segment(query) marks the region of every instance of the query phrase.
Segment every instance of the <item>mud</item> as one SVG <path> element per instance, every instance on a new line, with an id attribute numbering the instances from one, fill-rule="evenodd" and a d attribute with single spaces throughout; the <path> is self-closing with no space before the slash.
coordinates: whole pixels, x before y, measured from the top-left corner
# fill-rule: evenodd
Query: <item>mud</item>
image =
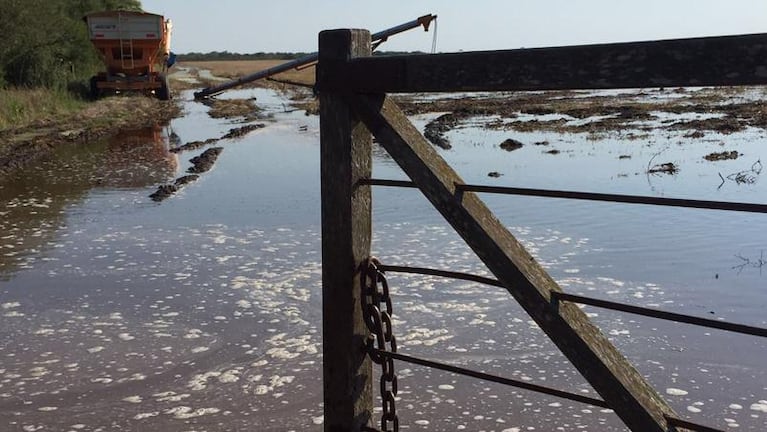
<path id="1" fill-rule="evenodd" d="M 80 112 L 70 116 L 44 120 L 22 128 L 13 128 L 0 131 L 0 178 L 11 172 L 25 167 L 48 156 L 55 147 L 80 142 L 84 142 L 118 135 L 121 130 L 142 128 L 166 124 L 181 113 L 180 106 L 174 102 L 165 102 L 150 98 L 138 96 L 115 96 L 93 102 Z"/>
<path id="2" fill-rule="evenodd" d="M 662 173 L 672 175 L 679 173 L 679 167 L 672 162 L 664 163 L 652 166 L 646 173 L 653 174 L 657 174 Z"/>
<path id="3" fill-rule="evenodd" d="M 178 187 L 174 185 L 160 185 L 157 190 L 153 193 L 148 196 L 153 200 L 158 202 L 168 198 L 174 194 L 178 191 Z"/>
<path id="4" fill-rule="evenodd" d="M 221 138 L 211 138 L 203 141 L 196 141 L 190 142 L 178 147 L 171 148 L 169 151 L 173 153 L 182 153 L 180 152 L 195 150 L 206 146 L 212 144 L 217 143 Z"/>
<path id="5" fill-rule="evenodd" d="M 175 180 L 174 185 L 179 188 L 197 180 L 198 180 L 199 176 L 200 175 L 193 174 L 189 174 L 191 175 L 186 175 L 178 178 Z"/>
<path id="6" fill-rule="evenodd" d="M 716 152 L 703 156 L 705 160 L 712 161 L 733 160 L 739 158 L 739 152 L 733 150 L 733 151 Z"/>
<path id="7" fill-rule="evenodd" d="M 177 178 L 173 184 L 160 185 L 157 190 L 149 196 L 154 202 L 160 202 L 172 196 L 186 185 L 199 179 L 199 175 L 191 174 L 192 175 L 187 175 Z"/>
<path id="8" fill-rule="evenodd" d="M 230 128 L 229 132 L 222 136 L 221 139 L 229 139 L 240 138 L 255 130 L 265 127 L 265 124 L 253 124 L 231 129 Z"/>
<path id="9" fill-rule="evenodd" d="M 223 147 L 214 147 L 206 150 L 200 155 L 189 160 L 194 165 L 188 169 L 187 172 L 195 174 L 203 173 L 208 171 L 212 168 L 223 149 Z"/>
<path id="10" fill-rule="evenodd" d="M 459 122 L 468 118 L 472 115 L 468 110 L 460 110 L 458 111 L 442 115 L 430 122 L 425 127 L 424 136 L 435 145 L 444 149 L 450 149 L 452 147 L 449 141 L 445 136 L 448 131 L 458 126 Z"/>
<path id="11" fill-rule="evenodd" d="M 233 139 L 240 138 L 255 130 L 265 127 L 265 124 L 254 124 L 230 129 L 226 134 L 218 138 L 210 138 L 205 140 L 193 141 L 177 147 L 171 148 L 169 152 L 176 153 L 180 153 L 186 151 L 196 150 L 212 144 L 218 143 L 220 141 L 226 139 Z"/>
<path id="12" fill-rule="evenodd" d="M 213 118 L 230 118 L 241 117 L 248 121 L 258 119 L 263 117 L 260 108 L 258 108 L 254 99 L 205 99 L 201 101 L 210 107 L 208 115 Z"/>
<path id="13" fill-rule="evenodd" d="M 505 140 L 500 144 L 500 148 L 509 152 L 520 149 L 525 146 L 524 145 L 524 144 L 517 140 L 509 138 Z"/>
<path id="14" fill-rule="evenodd" d="M 409 115 L 442 112 L 446 112 L 427 125 L 425 135 L 435 145 L 449 149 L 448 130 L 462 127 L 471 118 L 484 117 L 483 121 L 487 129 L 526 132 L 541 131 L 563 133 L 584 133 L 602 137 L 609 133 L 629 130 L 638 131 L 623 137 L 630 139 L 644 138 L 643 131 L 658 130 L 690 130 L 686 137 L 701 138 L 708 132 L 727 134 L 742 131 L 749 127 L 767 129 L 767 111 L 759 101 L 731 103 L 733 96 L 737 97 L 740 90 L 721 88 L 690 91 L 683 89 L 652 89 L 633 93 L 609 95 L 571 91 L 533 92 L 507 93 L 475 96 L 470 94 L 460 98 L 449 98 L 424 101 L 415 96 L 395 96 L 397 103 Z M 683 118 L 665 118 L 671 115 Z"/>

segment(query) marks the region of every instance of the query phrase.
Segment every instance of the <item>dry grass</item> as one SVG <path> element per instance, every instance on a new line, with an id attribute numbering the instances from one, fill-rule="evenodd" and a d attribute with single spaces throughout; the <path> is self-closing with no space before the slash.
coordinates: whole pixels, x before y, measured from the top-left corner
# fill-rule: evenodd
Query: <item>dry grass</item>
<path id="1" fill-rule="evenodd" d="M 285 63 L 285 60 L 244 60 L 242 61 L 211 61 L 181 62 L 180 66 L 209 70 L 214 76 L 228 78 L 236 78 L 250 74 Z M 300 70 L 292 70 L 279 74 L 274 77 L 279 80 L 284 80 L 296 82 L 308 85 L 313 85 L 315 80 L 315 67 L 311 66 Z"/>
<path id="2" fill-rule="evenodd" d="M 63 90 L 37 89 L 0 89 L 0 130 L 22 127 L 35 123 L 45 123 L 55 118 L 75 113 L 85 106 L 85 102 Z"/>

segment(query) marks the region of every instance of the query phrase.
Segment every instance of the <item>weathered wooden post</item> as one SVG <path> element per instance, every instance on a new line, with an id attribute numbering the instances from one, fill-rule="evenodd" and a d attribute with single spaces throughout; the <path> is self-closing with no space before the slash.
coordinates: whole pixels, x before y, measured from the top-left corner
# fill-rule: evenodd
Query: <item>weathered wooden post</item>
<path id="1" fill-rule="evenodd" d="M 368 331 L 363 319 L 360 303 L 361 293 L 359 275 L 360 264 L 370 255 L 371 227 L 371 199 L 370 186 L 358 185 L 359 179 L 371 177 L 372 159 L 372 140 L 370 132 L 356 117 L 338 92 L 320 90 L 321 178 L 323 334 L 324 430 L 328 432 L 358 431 L 369 422 L 372 411 L 372 363 L 365 350 Z M 317 83 L 321 82 L 332 66 L 345 62 L 354 57 L 369 56 L 371 52 L 371 36 L 367 30 L 324 30 L 319 37 L 319 63 L 317 69 Z"/>

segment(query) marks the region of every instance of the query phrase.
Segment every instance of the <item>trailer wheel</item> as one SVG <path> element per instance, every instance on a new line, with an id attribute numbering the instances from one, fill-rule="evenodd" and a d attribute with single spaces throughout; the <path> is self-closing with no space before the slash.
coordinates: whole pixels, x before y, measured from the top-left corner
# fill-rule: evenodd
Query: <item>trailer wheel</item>
<path id="1" fill-rule="evenodd" d="M 93 100 L 99 99 L 102 95 L 101 90 L 97 87 L 98 77 L 94 76 L 90 78 L 90 95 Z"/>
<path id="2" fill-rule="evenodd" d="M 161 85 L 160 89 L 157 90 L 156 95 L 158 99 L 165 101 L 172 99 L 171 90 L 169 84 L 169 78 L 165 75 L 161 75 L 159 78 Z"/>

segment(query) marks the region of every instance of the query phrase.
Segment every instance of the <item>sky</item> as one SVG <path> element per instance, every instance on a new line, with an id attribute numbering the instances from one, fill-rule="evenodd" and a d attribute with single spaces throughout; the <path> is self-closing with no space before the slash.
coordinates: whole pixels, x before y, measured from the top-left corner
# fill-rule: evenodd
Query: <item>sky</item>
<path id="1" fill-rule="evenodd" d="M 338 28 L 365 28 L 374 33 L 415 19 L 429 13 L 437 15 L 436 47 L 438 52 L 474 51 L 525 48 L 755 33 L 767 33 L 767 0 L 420 0 L 151 0 L 141 0 L 146 12 L 161 14 L 173 21 L 173 51 L 178 53 L 224 51 L 244 53 L 263 52 L 312 52 L 317 50 L 317 36 L 320 30 Z M 421 28 L 391 38 L 379 49 L 391 51 L 431 51 L 434 32 L 424 33 Z"/>

